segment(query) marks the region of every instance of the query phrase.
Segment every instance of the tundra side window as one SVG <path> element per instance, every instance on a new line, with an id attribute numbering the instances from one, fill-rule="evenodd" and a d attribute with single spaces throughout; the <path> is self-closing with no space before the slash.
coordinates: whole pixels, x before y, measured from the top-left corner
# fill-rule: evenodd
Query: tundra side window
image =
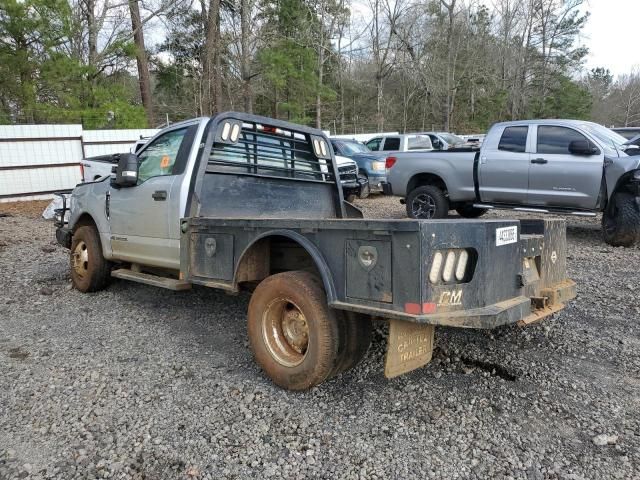
<path id="1" fill-rule="evenodd" d="M 584 141 L 589 141 L 582 134 L 571 128 L 556 126 L 538 126 L 537 135 L 537 152 L 544 154 L 559 154 L 570 155 L 569 146 L 570 142 L 577 140 Z"/>
<path id="2" fill-rule="evenodd" d="M 408 150 L 431 149 L 433 148 L 431 140 L 429 136 L 425 135 L 418 135 L 414 136 L 408 137 L 408 143 L 407 148 Z"/>
<path id="3" fill-rule="evenodd" d="M 383 151 L 398 151 L 400 148 L 400 138 L 396 137 L 389 137 L 385 139 L 383 147 Z"/>
<path id="4" fill-rule="evenodd" d="M 526 143 L 528 130 L 528 126 L 516 126 L 512 127 L 506 127 L 503 133 L 498 146 L 498 150 L 522 153 L 526 152 Z"/>
<path id="5" fill-rule="evenodd" d="M 172 175 L 178 152 L 188 128 L 182 128 L 165 133 L 150 143 L 144 151 L 138 155 L 139 164 L 138 185 L 153 177 L 168 175 Z"/>

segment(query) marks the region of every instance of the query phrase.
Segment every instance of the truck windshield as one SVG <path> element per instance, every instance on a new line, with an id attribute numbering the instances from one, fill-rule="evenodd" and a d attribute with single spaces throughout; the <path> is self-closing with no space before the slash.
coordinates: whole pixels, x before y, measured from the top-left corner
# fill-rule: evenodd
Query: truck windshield
<path id="1" fill-rule="evenodd" d="M 616 150 L 623 150 L 627 141 L 624 137 L 613 131 L 598 124 L 586 123 L 581 126 L 586 130 L 586 131 L 596 137 L 601 142 L 603 146 L 615 151 Z"/>

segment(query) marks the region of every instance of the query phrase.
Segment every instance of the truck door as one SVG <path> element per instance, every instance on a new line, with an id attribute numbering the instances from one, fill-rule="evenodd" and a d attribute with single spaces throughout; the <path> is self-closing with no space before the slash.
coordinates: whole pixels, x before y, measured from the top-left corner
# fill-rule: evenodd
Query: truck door
<path id="1" fill-rule="evenodd" d="M 110 189 L 109 194 L 108 211 L 112 252 L 115 259 L 138 262 L 149 265 L 178 269 L 180 265 L 179 248 L 179 238 L 170 238 L 169 218 L 179 221 L 179 193 L 174 186 L 179 187 L 180 179 L 188 157 L 195 127 L 181 127 L 164 133 L 153 140 L 138 154 L 139 164 L 139 172 L 137 185 L 129 188 Z"/>
<path id="2" fill-rule="evenodd" d="M 527 149 L 527 141 L 530 127 L 524 126 L 508 126 L 483 145 L 480 155 L 479 176 L 479 188 L 481 201 L 486 203 L 525 204 L 527 197 L 530 155 Z"/>
<path id="3" fill-rule="evenodd" d="M 536 134 L 535 153 L 531 155 L 531 164 L 529 176 L 529 185 L 528 204 L 533 205 L 567 207 L 587 209 L 595 208 L 601 186 L 603 172 L 604 154 L 598 149 L 594 147 L 594 155 L 577 155 L 570 152 L 570 142 L 575 141 L 587 141 L 595 147 L 592 142 L 581 133 L 573 128 L 563 126 L 547 125 L 538 125 Z"/>

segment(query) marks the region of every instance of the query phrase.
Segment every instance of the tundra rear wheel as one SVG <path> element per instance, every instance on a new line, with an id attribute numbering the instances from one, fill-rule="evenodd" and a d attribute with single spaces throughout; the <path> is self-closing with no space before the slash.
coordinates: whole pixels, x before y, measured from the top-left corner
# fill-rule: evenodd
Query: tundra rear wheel
<path id="1" fill-rule="evenodd" d="M 254 292 L 249 303 L 248 318 L 248 333 L 251 346 L 256 360 L 265 372 L 277 385 L 290 390 L 306 390 L 325 381 L 336 371 L 341 340 L 341 333 L 335 313 L 326 303 L 326 295 L 320 283 L 312 273 L 301 271 L 293 271 L 272 275 L 261 282 Z"/>
<path id="2" fill-rule="evenodd" d="M 70 252 L 70 262 L 72 283 L 76 289 L 82 292 L 93 292 L 101 290 L 107 285 L 110 277 L 110 263 L 104 259 L 100 240 L 98 232 L 96 228 L 89 225 L 78 228 L 73 234 Z"/>
<path id="3" fill-rule="evenodd" d="M 410 192 L 406 199 L 406 208 L 408 217 L 416 219 L 441 219 L 447 216 L 449 209 L 449 202 L 443 191 L 439 187 L 432 185 L 418 187 Z"/>
<path id="4" fill-rule="evenodd" d="M 640 213 L 634 196 L 628 193 L 621 192 L 614 195 L 612 199 L 613 205 L 607 208 L 603 214 L 602 221 L 603 236 L 606 243 L 613 246 L 618 246 L 629 247 L 633 246 L 640 237 Z"/>

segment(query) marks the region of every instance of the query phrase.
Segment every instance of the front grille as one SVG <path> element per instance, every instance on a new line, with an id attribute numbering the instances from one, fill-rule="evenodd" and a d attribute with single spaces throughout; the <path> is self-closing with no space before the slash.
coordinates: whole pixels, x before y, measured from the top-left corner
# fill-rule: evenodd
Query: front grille
<path id="1" fill-rule="evenodd" d="M 357 181 L 357 167 L 353 165 L 342 166 L 338 167 L 339 177 L 342 182 L 353 182 Z"/>

